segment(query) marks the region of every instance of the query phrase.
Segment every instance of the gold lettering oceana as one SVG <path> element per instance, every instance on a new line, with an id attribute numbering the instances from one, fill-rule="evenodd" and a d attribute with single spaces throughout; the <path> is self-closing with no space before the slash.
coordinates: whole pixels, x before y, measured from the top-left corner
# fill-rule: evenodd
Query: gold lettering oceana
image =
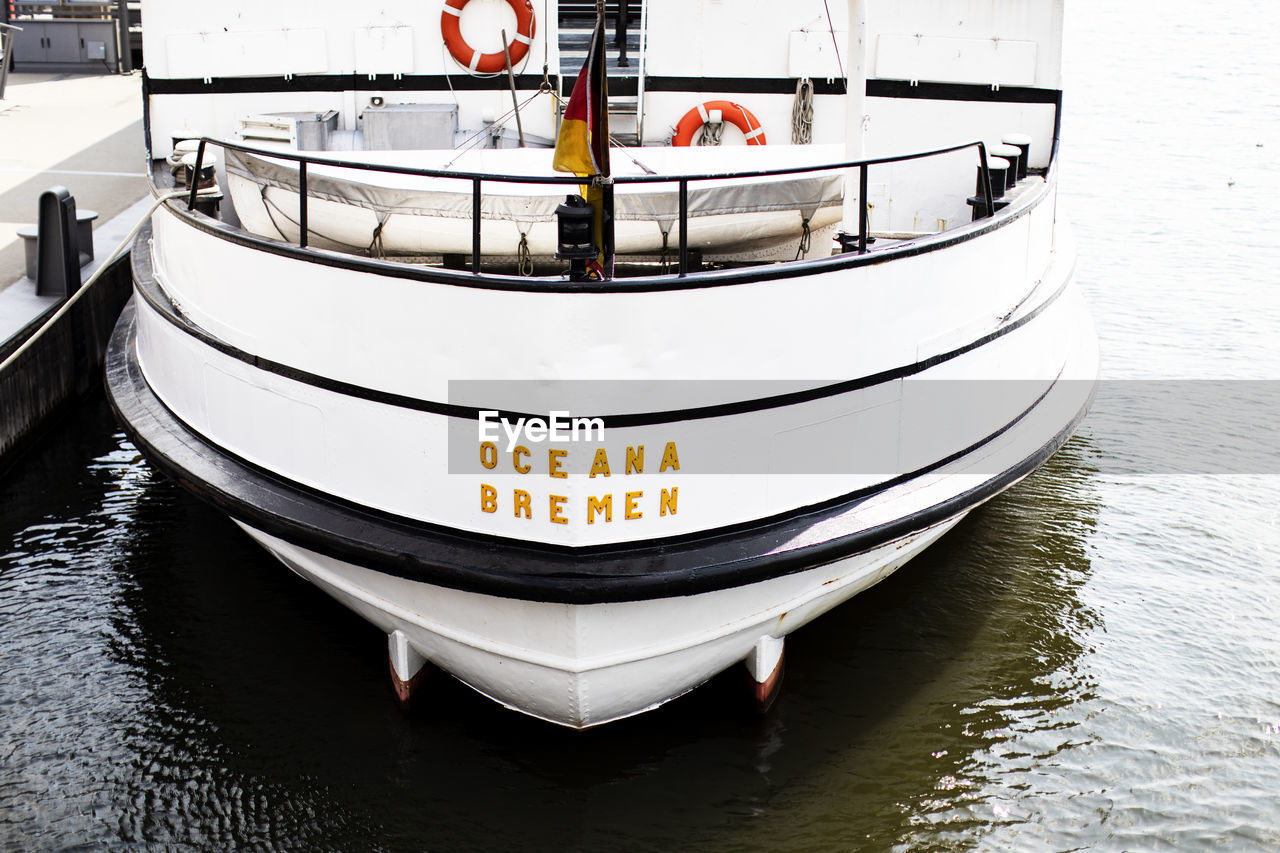
<path id="1" fill-rule="evenodd" d="M 669 441 L 666 445 L 662 461 L 660 465 L 659 472 L 664 472 L 669 468 L 676 470 L 680 470 L 680 465 L 675 443 Z"/>
<path id="2" fill-rule="evenodd" d="M 643 520 L 646 506 L 656 510 L 658 517 L 676 516 L 678 501 L 678 487 L 659 488 L 656 501 L 652 500 L 654 493 L 650 491 L 650 501 L 645 501 L 645 490 L 624 491 L 619 498 L 621 521 Z M 599 521 L 606 524 L 613 523 L 614 494 L 587 496 L 585 511 L 586 523 L 592 525 Z M 510 505 L 514 518 L 534 521 L 536 512 L 534 496 L 525 489 L 512 489 Z M 546 521 L 555 524 L 568 524 L 571 516 L 571 502 L 569 496 L 548 494 Z M 546 476 L 557 479 L 566 479 L 568 474 L 565 468 L 569 453 L 567 449 L 550 448 L 548 452 Z M 528 447 L 519 444 L 511 452 L 511 470 L 520 475 L 530 474 L 534 469 L 533 456 Z M 645 462 L 645 445 L 626 447 L 623 475 L 643 474 Z M 611 478 L 612 472 L 606 448 L 595 448 L 588 479 Z M 485 513 L 496 513 L 501 503 L 497 487 L 487 483 L 480 483 L 480 510 Z M 666 442 L 658 472 L 680 471 L 680 462 L 675 442 Z M 485 469 L 493 470 L 498 467 L 499 456 L 495 442 L 483 442 L 480 446 L 480 462 Z"/>
<path id="3" fill-rule="evenodd" d="M 589 475 L 590 478 L 594 478 L 598 475 L 605 477 L 610 477 L 610 468 L 606 450 L 600 447 L 596 452 Z"/>
<path id="4" fill-rule="evenodd" d="M 548 450 L 548 472 L 550 477 L 563 479 L 567 477 L 567 473 L 561 470 L 561 462 L 567 455 L 567 450 L 553 448 Z"/>
<path id="5" fill-rule="evenodd" d="M 645 458 L 645 445 L 626 447 L 624 475 L 644 474 Z M 511 450 L 512 470 L 520 474 L 535 473 L 533 463 L 524 461 L 533 457 L 530 449 L 523 445 L 518 445 Z M 608 452 L 605 448 L 596 448 L 588 477 L 611 477 L 611 469 Z M 567 476 L 562 472 L 563 464 L 570 451 L 551 447 L 548 451 L 548 475 L 560 478 Z M 666 442 L 658 473 L 670 470 L 680 470 L 680 462 L 675 442 Z M 480 445 L 480 461 L 485 470 L 494 470 L 498 464 L 498 451 L 495 443 L 486 441 Z"/>

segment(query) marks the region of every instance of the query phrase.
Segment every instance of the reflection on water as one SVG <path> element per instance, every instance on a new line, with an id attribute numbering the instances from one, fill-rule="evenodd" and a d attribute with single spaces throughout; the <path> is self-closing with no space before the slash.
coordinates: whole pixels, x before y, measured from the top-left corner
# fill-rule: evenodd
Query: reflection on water
<path id="1" fill-rule="evenodd" d="M 566 731 L 505 711 L 444 676 L 431 687 L 435 705 L 406 716 L 391 701 L 382 635 L 280 567 L 223 518 L 152 473 L 120 436 L 113 436 L 105 406 L 98 402 L 1 482 L 0 635 L 0 756 L 0 823 L 9 839 L 59 843 L 159 842 L 233 848 L 255 845 L 342 849 L 380 847 L 595 849 L 625 837 L 654 848 L 809 850 L 837 846 L 967 845 L 997 824 L 1024 821 L 1027 802 L 1044 792 L 1043 769 L 1076 738 L 1077 706 L 1091 695 L 1090 676 L 1080 662 L 1098 617 L 1077 595 L 1091 568 L 1084 543 L 1099 514 L 1086 442 L 1076 441 L 1025 484 L 981 509 L 892 579 L 791 637 L 784 695 L 767 719 L 751 716 L 741 673 L 728 674 L 657 712 L 586 734 Z"/>

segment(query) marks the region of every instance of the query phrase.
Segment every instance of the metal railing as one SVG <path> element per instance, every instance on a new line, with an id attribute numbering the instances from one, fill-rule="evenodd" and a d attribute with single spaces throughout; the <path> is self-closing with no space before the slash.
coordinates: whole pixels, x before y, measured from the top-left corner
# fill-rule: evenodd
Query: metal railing
<path id="1" fill-rule="evenodd" d="M 96 3 L 90 2 L 38 2 L 38 0 L 15 0 L 11 4 L 12 20 L 31 20 L 50 16 L 63 19 L 72 18 L 95 20 L 109 20 L 114 16 L 113 7 L 116 0 L 102 0 Z"/>
<path id="2" fill-rule="evenodd" d="M 298 163 L 299 175 L 299 248 L 308 248 L 308 210 L 307 171 L 310 164 L 347 169 L 430 178 L 443 178 L 470 182 L 472 186 L 472 272 L 479 275 L 481 256 L 481 203 L 484 183 L 560 185 L 580 185 L 583 179 L 573 176 L 523 176 L 402 167 L 337 159 L 290 151 L 276 151 L 203 137 L 198 145 L 187 209 L 194 210 L 207 145 Z M 867 200 L 869 167 L 932 157 L 972 148 L 978 149 L 985 216 L 994 216 L 995 207 L 986 147 L 981 140 L 926 151 L 823 165 L 737 172 L 688 175 L 631 175 L 612 178 L 615 185 L 673 183 L 678 184 L 679 262 L 677 276 L 688 275 L 689 184 L 699 182 L 749 179 L 858 169 L 859 199 L 859 217 L 856 253 L 866 253 L 869 240 L 869 224 Z"/>
<path id="3" fill-rule="evenodd" d="M 8 70 L 12 60 L 12 49 L 14 33 L 24 31 L 21 27 L 0 22 L 0 100 L 4 99 Z"/>

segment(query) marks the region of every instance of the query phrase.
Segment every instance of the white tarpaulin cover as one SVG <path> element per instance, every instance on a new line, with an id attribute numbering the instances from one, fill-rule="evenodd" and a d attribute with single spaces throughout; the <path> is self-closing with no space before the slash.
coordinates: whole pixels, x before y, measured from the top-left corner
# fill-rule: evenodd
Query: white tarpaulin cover
<path id="1" fill-rule="evenodd" d="M 471 180 L 406 175 L 310 164 L 307 173 L 309 239 L 315 244 L 392 254 L 436 254 L 471 251 L 472 184 Z M 742 252 L 798 240 L 807 219 L 812 231 L 839 221 L 844 175 L 836 171 L 747 179 L 714 179 L 689 184 L 690 244 L 714 255 L 718 247 Z M 296 240 L 299 174 L 296 162 L 225 149 L 226 169 L 236 211 L 246 229 L 268 236 Z M 554 253 L 555 209 L 576 186 L 493 181 L 483 184 L 481 208 L 485 239 L 498 254 L 512 254 L 512 247 L 490 223 L 511 222 L 516 240 L 525 235 L 534 254 Z M 840 146 L 779 146 L 769 148 L 635 148 L 631 156 L 658 174 L 705 174 L 823 164 L 839 160 Z M 659 252 L 679 217 L 678 186 L 674 183 L 618 184 L 614 194 L 618 252 Z M 549 149 L 509 149 L 470 152 L 443 164 L 431 162 L 456 152 L 355 152 L 381 164 L 502 175 L 551 176 Z M 615 176 L 647 173 L 632 159 L 617 155 Z"/>

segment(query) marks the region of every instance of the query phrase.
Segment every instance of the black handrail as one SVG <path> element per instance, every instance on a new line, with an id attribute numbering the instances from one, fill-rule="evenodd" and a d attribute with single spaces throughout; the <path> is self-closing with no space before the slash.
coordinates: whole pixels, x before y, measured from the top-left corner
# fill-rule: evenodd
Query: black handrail
<path id="1" fill-rule="evenodd" d="M 682 178 L 678 182 L 679 190 L 679 262 L 678 275 L 682 277 L 687 274 L 688 258 L 687 231 L 688 205 L 688 179 Z"/>
<path id="2" fill-rule="evenodd" d="M 986 206 L 987 216 L 993 216 L 995 212 L 994 203 L 993 188 L 991 182 L 987 152 L 984 144 L 980 140 L 977 145 L 979 150 L 981 162 L 981 171 L 983 184 L 984 200 Z"/>
<path id="3" fill-rule="evenodd" d="M 308 232 L 308 205 L 306 201 L 307 195 L 307 161 L 301 161 L 299 165 L 299 206 L 300 248 L 305 248 L 307 244 Z"/>
<path id="4" fill-rule="evenodd" d="M 869 225 L 868 208 L 866 201 L 868 194 L 868 168 L 866 164 L 859 166 L 859 216 L 858 253 L 865 253 L 867 249 Z"/>
<path id="5" fill-rule="evenodd" d="M 526 184 L 582 184 L 581 177 L 566 175 L 506 175 L 490 173 L 418 168 L 329 158 L 301 152 L 264 149 L 202 136 L 201 140 L 225 149 L 241 151 L 270 158 L 357 170 L 422 177 L 467 180 L 480 179 L 487 182 Z M 818 165 L 799 166 L 764 170 L 676 175 L 653 174 L 613 176 L 614 184 L 674 183 L 683 179 L 692 182 L 766 177 L 849 169 L 864 165 L 871 166 L 926 158 L 974 147 L 986 149 L 982 141 L 972 141 L 926 151 Z"/>
<path id="6" fill-rule="evenodd" d="M 198 177 L 202 167 L 205 148 L 207 143 L 211 141 L 208 137 L 202 137 L 198 144 L 196 162 L 192 174 L 187 178 L 190 185 L 190 193 L 188 201 L 188 211 L 192 210 L 195 206 L 197 195 L 199 182 Z"/>
<path id="7" fill-rule="evenodd" d="M 343 160 L 290 151 L 275 151 L 201 136 L 198 147 L 187 210 L 194 208 L 206 144 L 299 164 L 299 200 L 300 248 L 307 247 L 307 165 L 312 164 L 347 169 L 432 178 L 472 181 L 472 273 L 480 273 L 481 235 L 481 182 L 546 185 L 578 185 L 583 180 L 575 176 L 525 176 L 427 169 Z M 690 182 L 736 180 L 835 171 L 855 168 L 859 169 L 859 195 L 860 199 L 858 252 L 866 252 L 869 234 L 867 205 L 868 171 L 870 166 L 921 159 L 976 147 L 979 152 L 986 216 L 993 216 L 995 212 L 987 152 L 984 143 L 980 140 L 920 152 L 820 165 L 737 172 L 684 175 L 651 174 L 613 177 L 614 184 L 678 183 L 680 257 L 678 276 L 686 276 L 688 263 L 688 186 Z"/>
<path id="8" fill-rule="evenodd" d="M 475 274 L 480 272 L 481 250 L 481 210 L 482 190 L 481 179 L 477 177 L 473 179 L 472 220 L 473 224 L 472 261 L 472 270 Z"/>

